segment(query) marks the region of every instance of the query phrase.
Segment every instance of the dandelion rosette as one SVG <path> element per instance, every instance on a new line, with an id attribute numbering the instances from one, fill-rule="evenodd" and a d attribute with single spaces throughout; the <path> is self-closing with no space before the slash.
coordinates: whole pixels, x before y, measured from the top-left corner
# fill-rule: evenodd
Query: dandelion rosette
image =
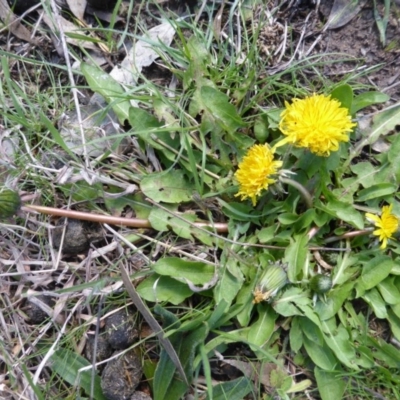
<path id="1" fill-rule="evenodd" d="M 250 198 L 252 201 L 254 207 L 256 204 L 257 198 L 261 193 L 262 191 L 267 189 L 269 185 L 277 181 L 270 176 L 277 174 L 278 170 L 282 165 L 282 161 L 278 161 L 274 160 L 274 153 L 275 149 L 270 147 L 267 143 L 262 145 L 255 145 L 250 148 L 239 165 L 237 170 L 235 176 L 239 184 L 239 192 L 234 196 L 241 196 L 241 201 Z"/>
<path id="2" fill-rule="evenodd" d="M 382 208 L 381 217 L 370 213 L 366 213 L 366 218 L 372 221 L 378 229 L 374 230 L 373 234 L 379 237 L 379 239 L 382 243 L 380 247 L 381 249 L 385 249 L 387 246 L 388 239 L 393 239 L 393 234 L 397 231 L 399 224 L 399 220 L 392 212 L 393 205 L 388 206 L 383 206 Z"/>
<path id="3" fill-rule="evenodd" d="M 308 148 L 313 153 L 320 156 L 329 156 L 331 151 L 337 151 L 341 142 L 345 142 L 349 141 L 349 134 L 356 124 L 351 121 L 351 117 L 347 109 L 341 106 L 340 102 L 327 96 L 315 94 L 305 99 L 293 99 L 292 105 L 285 101 L 286 108 L 281 114 L 281 120 L 279 126 L 280 130 L 286 137 L 278 142 L 276 147 L 289 143 L 293 144 L 298 147 Z"/>

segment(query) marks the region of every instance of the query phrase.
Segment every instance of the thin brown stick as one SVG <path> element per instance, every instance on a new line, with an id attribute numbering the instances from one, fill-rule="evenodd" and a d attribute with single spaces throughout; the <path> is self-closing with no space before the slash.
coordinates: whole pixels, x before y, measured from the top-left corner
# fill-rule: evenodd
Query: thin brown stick
<path id="1" fill-rule="evenodd" d="M 129 218 L 117 217 L 106 215 L 70 210 L 34 205 L 24 205 L 21 209 L 26 212 L 38 212 L 43 214 L 64 217 L 107 224 L 140 228 L 152 228 L 152 227 L 148 219 Z M 192 224 L 199 229 L 210 228 L 219 233 L 228 233 L 228 225 L 225 223 L 195 222 Z"/>

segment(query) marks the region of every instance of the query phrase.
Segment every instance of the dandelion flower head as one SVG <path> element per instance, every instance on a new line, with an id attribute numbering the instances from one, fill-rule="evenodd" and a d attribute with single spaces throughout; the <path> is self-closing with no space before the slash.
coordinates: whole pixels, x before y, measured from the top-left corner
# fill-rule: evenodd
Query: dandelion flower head
<path id="1" fill-rule="evenodd" d="M 270 147 L 267 143 L 262 145 L 256 145 L 252 146 L 239 164 L 238 169 L 235 174 L 235 176 L 239 184 L 239 192 L 234 196 L 241 196 L 241 201 L 250 198 L 254 207 L 256 204 L 257 198 L 263 190 L 266 190 L 270 184 L 273 184 L 276 180 L 270 177 L 277 173 L 279 168 L 282 166 L 282 161 L 274 161 L 274 153 L 275 149 Z"/>
<path id="2" fill-rule="evenodd" d="M 331 151 L 337 151 L 341 142 L 345 142 L 349 141 L 349 134 L 356 124 L 351 121 L 351 117 L 347 109 L 341 106 L 340 102 L 327 96 L 315 94 L 305 99 L 293 99 L 292 103 L 285 102 L 286 109 L 281 113 L 281 118 L 279 126 L 280 130 L 286 137 L 277 143 L 276 147 L 281 146 L 287 143 L 291 143 L 298 147 L 308 148 L 313 153 L 320 156 L 329 156 Z"/>
<path id="3" fill-rule="evenodd" d="M 380 247 L 382 249 L 386 249 L 388 239 L 392 239 L 394 234 L 397 230 L 399 225 L 399 221 L 397 217 L 392 213 L 392 209 L 393 205 L 388 206 L 383 206 L 382 208 L 381 217 L 370 213 L 366 213 L 366 217 L 373 222 L 378 229 L 374 230 L 373 234 L 379 237 L 379 239 L 382 243 Z"/>

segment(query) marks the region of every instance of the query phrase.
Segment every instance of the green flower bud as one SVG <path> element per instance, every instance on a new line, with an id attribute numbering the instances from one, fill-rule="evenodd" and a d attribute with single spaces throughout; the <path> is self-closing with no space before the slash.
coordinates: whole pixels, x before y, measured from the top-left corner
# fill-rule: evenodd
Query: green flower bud
<path id="1" fill-rule="evenodd" d="M 0 219 L 8 218 L 14 215 L 18 210 L 20 208 L 21 202 L 19 194 L 15 191 L 14 191 L 4 186 L 0 188 Z"/>
<path id="2" fill-rule="evenodd" d="M 322 294 L 327 292 L 332 288 L 333 282 L 332 284 L 332 279 L 328 276 L 321 274 L 317 274 L 311 279 L 310 284 L 311 290 L 315 292 L 315 293 Z"/>

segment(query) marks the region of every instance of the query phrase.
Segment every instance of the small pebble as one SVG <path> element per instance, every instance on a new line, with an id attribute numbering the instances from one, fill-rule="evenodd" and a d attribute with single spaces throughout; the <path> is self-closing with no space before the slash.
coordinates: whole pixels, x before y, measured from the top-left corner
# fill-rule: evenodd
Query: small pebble
<path id="1" fill-rule="evenodd" d="M 145 393 L 140 391 L 136 391 L 132 396 L 130 399 L 131 400 L 152 400 L 152 399 L 149 395 Z"/>
<path id="2" fill-rule="evenodd" d="M 113 351 L 109 343 L 108 344 L 108 339 L 106 335 L 102 334 L 97 336 L 97 337 L 93 334 L 87 334 L 87 340 L 85 348 L 85 355 L 87 359 L 91 362 L 93 361 L 93 353 L 95 349 L 96 344 L 96 354 L 95 361 L 96 363 L 104 360 L 110 357 Z M 97 340 L 97 345 L 96 343 Z"/>
<path id="3" fill-rule="evenodd" d="M 130 400 L 135 391 L 136 388 L 140 382 L 143 373 L 141 359 L 137 349 L 132 349 L 123 355 L 108 362 L 101 376 L 101 386 L 103 393 L 107 400 Z M 117 350 L 113 355 L 118 353 Z"/>
<path id="4" fill-rule="evenodd" d="M 29 322 L 33 324 L 38 324 L 36 325 L 42 324 L 45 320 L 49 318 L 49 315 L 38 306 L 32 302 L 28 299 L 25 311 L 29 319 Z M 37 298 L 47 305 L 51 307 L 53 306 L 54 302 L 51 297 L 42 295 L 38 295 L 40 296 L 36 296 Z"/>
<path id="5" fill-rule="evenodd" d="M 113 349 L 125 349 L 132 345 L 138 336 L 138 331 L 135 326 L 135 315 L 128 310 L 122 309 L 108 317 L 105 322 L 105 329 L 108 335 L 108 341 Z"/>
<path id="6" fill-rule="evenodd" d="M 62 249 L 63 253 L 70 255 L 75 255 L 86 252 L 89 249 L 92 242 L 99 241 L 102 237 L 102 230 L 99 224 L 68 218 L 60 218 L 57 222 L 52 234 L 53 244 L 56 249 L 60 249 L 62 236 L 65 223 L 66 223 L 64 239 Z"/>

